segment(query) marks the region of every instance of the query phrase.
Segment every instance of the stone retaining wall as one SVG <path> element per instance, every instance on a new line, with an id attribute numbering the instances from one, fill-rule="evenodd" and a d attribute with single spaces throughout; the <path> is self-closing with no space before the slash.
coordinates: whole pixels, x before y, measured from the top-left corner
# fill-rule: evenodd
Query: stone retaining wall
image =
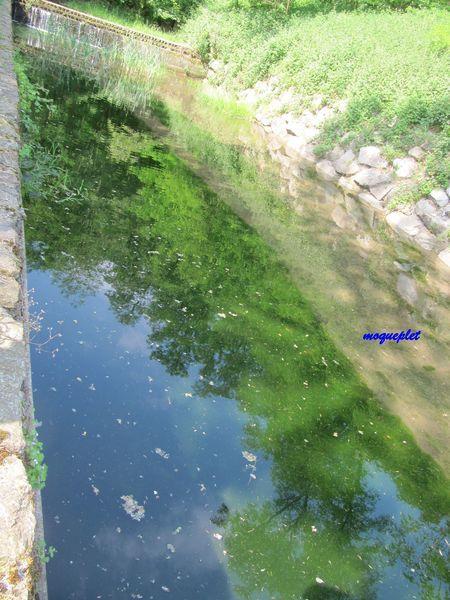
<path id="1" fill-rule="evenodd" d="M 411 148 L 407 154 L 389 161 L 383 156 L 383 147 L 371 146 L 361 147 L 354 141 L 348 143 L 345 139 L 322 159 L 318 158 L 314 151 L 321 131 L 326 121 L 338 112 L 346 110 L 346 101 L 341 102 L 334 106 L 326 106 L 318 95 L 311 108 L 296 117 L 289 109 L 296 101 L 294 92 L 283 89 L 275 75 L 267 81 L 260 81 L 254 87 L 241 92 L 239 99 L 255 110 L 255 118 L 265 139 L 271 157 L 280 167 L 280 175 L 285 184 L 282 188 L 296 200 L 300 181 L 314 175 L 330 197 L 339 198 L 347 213 L 346 219 L 358 229 L 358 223 L 355 214 L 364 211 L 366 224 L 373 228 L 382 221 L 401 239 L 428 255 L 447 278 L 450 274 L 450 181 L 447 189 L 437 188 L 414 204 L 399 203 L 392 209 L 392 201 L 416 189 L 421 180 L 425 179 L 426 145 Z M 226 65 L 218 61 L 211 61 L 205 85 L 220 85 Z"/>
<path id="2" fill-rule="evenodd" d="M 23 226 L 23 212 L 20 194 L 18 89 L 13 66 L 13 49 L 10 0 L 0 0 L 0 600 L 15 599 L 46 598 L 45 579 L 45 570 L 36 565 L 34 558 L 35 543 L 43 538 L 40 494 L 32 489 L 28 481 L 24 461 L 25 445 L 24 432 L 33 422 L 33 413 L 28 333 L 28 315 Z"/>

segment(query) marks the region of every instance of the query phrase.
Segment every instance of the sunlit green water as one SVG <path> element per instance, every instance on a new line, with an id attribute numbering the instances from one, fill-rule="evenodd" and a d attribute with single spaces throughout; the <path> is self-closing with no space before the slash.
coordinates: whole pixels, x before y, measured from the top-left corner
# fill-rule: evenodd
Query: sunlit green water
<path id="1" fill-rule="evenodd" d="M 66 187 L 29 195 L 26 208 L 29 279 L 38 307 L 45 310 L 45 326 L 62 333 L 62 339 L 50 342 L 54 355 L 33 349 L 33 371 L 36 407 L 49 464 L 49 480 L 44 495 L 46 538 L 59 552 L 48 567 L 50 598 L 69 598 L 286 599 L 342 598 L 367 599 L 449 598 L 445 516 L 448 511 L 447 483 L 437 465 L 417 447 L 412 436 L 397 418 L 383 410 L 344 355 L 339 352 L 272 249 L 141 122 L 98 97 L 93 89 L 81 82 L 46 81 L 56 108 L 49 116 L 42 142 L 49 150 L 56 141 L 58 160 L 71 170 Z M 145 509 L 145 518 L 135 522 L 123 511 L 121 496 L 131 494 Z"/>

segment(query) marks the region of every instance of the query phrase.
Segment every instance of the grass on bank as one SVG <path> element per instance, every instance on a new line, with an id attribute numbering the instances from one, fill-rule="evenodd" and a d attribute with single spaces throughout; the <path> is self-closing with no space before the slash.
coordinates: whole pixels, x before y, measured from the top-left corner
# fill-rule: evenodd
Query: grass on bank
<path id="1" fill-rule="evenodd" d="M 146 23 L 141 19 L 125 8 L 111 6 L 105 2 L 91 2 L 87 0 L 68 0 L 63 3 L 70 8 L 84 12 L 96 17 L 109 21 L 152 35 L 174 41 L 182 41 L 180 34 L 177 30 L 170 30 L 162 29 L 155 24 Z"/>
<path id="2" fill-rule="evenodd" d="M 332 105 L 341 100 L 349 101 L 347 109 L 328 121 L 319 139 L 318 154 L 323 155 L 344 138 L 347 145 L 354 139 L 357 146 L 374 143 L 384 145 L 388 158 L 400 157 L 413 146 L 425 144 L 427 151 L 426 167 L 427 177 L 408 201 L 428 192 L 436 185 L 447 187 L 450 177 L 450 97 L 449 90 L 450 54 L 450 12 L 443 7 L 409 8 L 403 12 L 383 9 L 347 12 L 330 11 L 327 2 L 321 4 L 310 0 L 295 3 L 291 15 L 262 3 L 249 0 L 205 0 L 174 35 L 145 24 L 130 9 L 108 7 L 105 0 L 99 3 L 69 0 L 68 5 L 98 16 L 159 35 L 189 42 L 197 49 L 205 62 L 216 58 L 227 64 L 219 81 L 232 91 L 238 92 L 274 75 L 280 77 L 282 89 L 293 89 L 296 102 L 289 108 L 299 113 L 310 107 L 313 98 L 321 96 L 324 104 Z"/>
<path id="3" fill-rule="evenodd" d="M 318 95 L 322 96 L 324 104 L 334 104 L 340 100 L 348 100 L 347 110 L 328 123 L 321 137 L 319 152 L 323 154 L 346 136 L 347 143 L 356 138 L 360 144 L 370 143 L 387 144 L 393 156 L 418 144 L 426 143 L 431 151 L 428 158 L 427 171 L 434 182 L 447 187 L 449 178 L 449 131 L 450 103 L 449 87 L 450 57 L 450 13 L 442 9 L 416 9 L 403 12 L 330 12 L 326 14 L 280 18 L 279 13 L 254 8 L 250 10 L 231 9 L 217 3 L 215 7 L 205 6 L 182 28 L 186 37 L 200 52 L 204 60 L 219 59 L 227 64 L 221 80 L 227 87 L 237 91 L 253 86 L 256 82 L 277 75 L 284 89 L 292 88 L 297 99 L 293 109 L 299 112 L 309 107 L 313 98 Z"/>

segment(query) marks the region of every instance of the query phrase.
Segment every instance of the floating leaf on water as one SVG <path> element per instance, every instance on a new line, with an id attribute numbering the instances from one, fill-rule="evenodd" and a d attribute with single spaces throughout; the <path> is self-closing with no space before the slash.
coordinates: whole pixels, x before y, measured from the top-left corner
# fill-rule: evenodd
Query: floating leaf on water
<path id="1" fill-rule="evenodd" d="M 120 497 L 123 502 L 123 507 L 126 513 L 134 520 L 139 521 L 145 517 L 145 510 L 143 506 L 139 505 L 132 495 L 125 495 Z"/>
<path id="2" fill-rule="evenodd" d="M 255 455 L 247 451 L 242 451 L 242 454 L 245 459 L 250 462 L 256 462 L 257 458 Z"/>
<path id="3" fill-rule="evenodd" d="M 170 454 L 165 452 L 165 451 L 160 448 L 155 448 L 154 452 L 160 456 L 165 459 L 169 459 L 170 455 Z"/>

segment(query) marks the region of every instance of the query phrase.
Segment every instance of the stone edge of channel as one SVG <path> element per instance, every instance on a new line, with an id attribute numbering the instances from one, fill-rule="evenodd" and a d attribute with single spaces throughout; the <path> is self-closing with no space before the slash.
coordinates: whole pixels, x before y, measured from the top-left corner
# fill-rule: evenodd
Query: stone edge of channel
<path id="1" fill-rule="evenodd" d="M 45 565 L 36 565 L 36 546 L 44 540 L 41 498 L 40 492 L 32 489 L 28 481 L 24 462 L 25 446 L 24 431 L 32 425 L 34 420 L 29 349 L 29 321 L 24 238 L 24 212 L 22 207 L 19 159 L 20 142 L 17 80 L 14 72 L 11 9 L 11 0 L 0 0 L 0 599 L 47 600 L 47 593 Z"/>

